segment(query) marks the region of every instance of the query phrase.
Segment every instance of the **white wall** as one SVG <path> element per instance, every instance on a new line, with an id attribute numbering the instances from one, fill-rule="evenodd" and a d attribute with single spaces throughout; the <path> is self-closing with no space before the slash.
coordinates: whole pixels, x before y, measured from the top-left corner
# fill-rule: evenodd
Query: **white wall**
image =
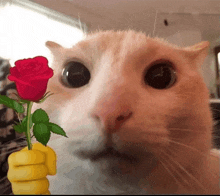
<path id="1" fill-rule="evenodd" d="M 216 80 L 216 65 L 215 58 L 213 50 L 215 46 L 220 45 L 217 40 L 219 39 L 214 39 L 214 41 L 212 37 L 202 37 L 202 32 L 199 30 L 182 30 L 168 37 L 166 37 L 170 42 L 181 46 L 189 46 L 202 41 L 208 41 L 210 42 L 210 46 L 209 53 L 204 62 L 201 68 L 202 73 L 206 84 L 209 89 L 210 93 L 217 95 L 216 92 L 216 84 L 215 86 Z"/>
<path id="2" fill-rule="evenodd" d="M 75 18 L 78 18 L 89 26 L 89 31 L 113 29 L 115 30 L 120 29 L 126 29 L 130 28 L 136 30 L 140 30 L 148 34 L 152 35 L 154 26 L 155 26 L 155 36 L 166 38 L 173 42 L 182 46 L 192 45 L 198 42 L 208 40 L 211 44 L 210 53 L 202 67 L 202 71 L 206 83 L 211 93 L 215 93 L 215 79 L 216 75 L 215 60 L 212 52 L 214 47 L 218 44 L 217 41 L 220 37 L 220 0 L 110 0 L 73 0 L 69 1 L 65 0 L 30 0 Z M 166 18 L 168 21 L 169 25 L 165 26 L 163 22 Z M 156 24 L 154 24 L 156 15 L 157 15 Z"/>
<path id="3" fill-rule="evenodd" d="M 202 14 L 180 13 L 173 13 L 165 14 L 167 13 L 158 14 L 158 20 L 157 18 L 158 23 L 156 26 L 156 32 L 155 30 L 157 36 L 165 38 L 172 43 L 176 44 L 180 46 L 189 46 L 197 43 L 203 41 L 210 41 L 210 47 L 209 54 L 205 60 L 201 70 L 206 84 L 209 89 L 210 93 L 214 93 L 216 95 L 216 64 L 214 55 L 213 50 L 215 46 L 220 45 L 220 23 L 219 21 L 220 15 L 214 14 Z M 167 19 L 169 25 L 167 26 L 163 25 L 163 19 Z"/>

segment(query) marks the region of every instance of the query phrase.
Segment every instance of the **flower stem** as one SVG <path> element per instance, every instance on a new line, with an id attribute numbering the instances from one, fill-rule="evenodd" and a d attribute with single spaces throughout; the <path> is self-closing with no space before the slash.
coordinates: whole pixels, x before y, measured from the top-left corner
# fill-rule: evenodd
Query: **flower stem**
<path id="1" fill-rule="evenodd" d="M 31 140 L 30 133 L 30 123 L 31 109 L 33 104 L 34 103 L 30 101 L 30 102 L 27 103 L 27 129 L 26 134 L 28 146 L 28 150 L 31 150 L 32 148 Z"/>

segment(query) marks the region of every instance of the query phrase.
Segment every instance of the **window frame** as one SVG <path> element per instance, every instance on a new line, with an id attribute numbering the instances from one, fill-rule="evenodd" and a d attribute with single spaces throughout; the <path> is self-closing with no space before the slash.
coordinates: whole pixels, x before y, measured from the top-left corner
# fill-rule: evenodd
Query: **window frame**
<path id="1" fill-rule="evenodd" d="M 73 47 L 67 39 L 67 38 L 73 34 L 68 33 L 72 28 L 77 30 L 82 33 L 82 38 L 80 34 L 77 33 L 72 42 L 73 45 L 78 41 L 87 36 L 88 30 L 86 24 L 75 18 L 70 17 L 52 9 L 43 6 L 29 0 L 24 0 L 20 1 L 14 0 L 0 0 L 0 11 L 6 8 L 6 13 L 2 12 L 3 16 L 5 13 L 6 18 L 2 17 L 3 20 L 0 21 L 3 27 L 6 25 L 6 29 L 4 27 L 0 33 L 1 39 L 1 57 L 9 60 L 12 67 L 16 61 L 20 59 L 29 58 L 33 56 L 40 56 L 38 55 L 47 56 L 48 60 L 52 61 L 52 57 L 51 53 L 45 45 L 45 42 L 49 40 L 59 43 L 64 47 Z M 30 11 L 30 20 L 27 21 L 28 25 L 36 24 L 33 22 L 35 21 L 37 25 L 33 25 L 34 32 L 38 32 L 39 29 L 42 29 L 43 26 L 46 25 L 44 29 L 38 33 L 42 36 L 39 36 L 40 46 L 35 40 L 33 44 L 38 44 L 35 48 L 31 46 L 28 49 L 28 45 L 32 41 L 28 41 L 26 45 L 25 44 L 28 39 L 31 40 L 36 38 L 33 38 L 34 33 L 30 33 L 32 28 L 21 28 L 27 22 L 24 22 L 28 16 L 22 18 L 13 25 L 13 19 L 17 18 L 15 13 L 17 8 L 19 10 L 23 9 L 28 11 L 26 14 Z M 56 23 L 61 26 L 64 26 L 58 29 L 62 29 L 66 26 L 68 30 L 64 34 L 65 39 L 59 38 L 59 33 L 52 33 L 53 28 L 57 29 Z M 45 24 L 36 22 L 36 17 L 32 17 L 35 15 L 42 16 L 41 20 L 45 18 Z M 24 37 L 22 33 L 23 29 L 26 29 L 25 33 L 29 34 L 31 36 Z M 52 21 L 53 26 L 51 29 L 48 21 Z M 24 45 L 23 50 L 18 49 L 21 44 Z M 9 11 L 12 6 L 12 12 L 7 13 L 7 8 Z M 7 23 L 8 19 L 12 21 Z M 40 45 L 43 46 L 41 51 Z M 10 14 L 14 15 L 10 18 Z M 14 35 L 17 30 L 16 36 Z M 21 10 L 20 12 L 21 16 L 22 14 Z M 18 37 L 22 35 L 22 38 Z M 12 40 L 15 38 L 14 42 Z M 36 26 L 39 25 L 39 28 Z M 15 27 L 17 28 L 10 28 Z"/>
<path id="2" fill-rule="evenodd" d="M 75 18 L 71 17 L 49 8 L 45 7 L 30 0 L 24 0 L 20 1 L 14 0 L 0 0 L 3 1 L 5 5 L 6 4 L 8 3 L 11 4 L 34 11 L 46 16 L 49 18 L 53 18 L 52 19 L 65 24 L 75 27 L 81 30 L 86 34 L 88 33 L 88 28 L 86 24 Z"/>

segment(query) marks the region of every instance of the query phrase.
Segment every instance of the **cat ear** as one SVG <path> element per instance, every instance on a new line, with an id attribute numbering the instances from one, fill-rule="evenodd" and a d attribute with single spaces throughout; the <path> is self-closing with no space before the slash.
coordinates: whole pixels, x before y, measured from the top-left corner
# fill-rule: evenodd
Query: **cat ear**
<path id="1" fill-rule="evenodd" d="M 208 41 L 205 41 L 198 43 L 192 46 L 184 48 L 184 50 L 186 53 L 187 58 L 189 58 L 192 62 L 194 64 L 198 67 L 202 67 L 201 66 L 203 63 L 208 53 L 209 45 L 210 45 Z"/>
<path id="2" fill-rule="evenodd" d="M 62 47 L 62 46 L 57 43 L 56 43 L 52 41 L 47 41 L 45 44 L 47 47 L 48 48 L 53 52 L 55 52 L 64 47 Z"/>

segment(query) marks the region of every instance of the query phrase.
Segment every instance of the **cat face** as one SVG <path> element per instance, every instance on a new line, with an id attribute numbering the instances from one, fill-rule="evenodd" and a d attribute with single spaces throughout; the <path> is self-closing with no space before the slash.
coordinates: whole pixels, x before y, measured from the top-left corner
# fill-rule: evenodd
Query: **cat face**
<path id="1" fill-rule="evenodd" d="M 194 149 L 207 153 L 211 146 L 211 131 L 212 121 L 209 106 L 209 98 L 208 91 L 200 73 L 200 67 L 207 53 L 208 41 L 186 48 L 181 48 L 170 44 L 160 39 L 148 37 L 141 33 L 131 31 L 119 32 L 106 31 L 89 35 L 86 39 L 71 48 L 65 48 L 53 42 L 46 42 L 53 55 L 53 61 L 51 66 L 54 70 L 54 76 L 49 82 L 47 90 L 55 94 L 47 99 L 42 105 L 34 105 L 33 109 L 42 108 L 49 113 L 50 121 L 58 124 L 66 131 L 69 138 L 65 142 L 80 141 L 73 144 L 76 146 L 75 155 L 84 159 L 88 159 L 97 164 L 102 162 L 102 168 L 117 168 L 119 172 L 124 173 L 146 175 L 161 161 L 163 161 L 166 154 L 172 155 L 182 166 L 187 167 L 198 159 Z"/>

